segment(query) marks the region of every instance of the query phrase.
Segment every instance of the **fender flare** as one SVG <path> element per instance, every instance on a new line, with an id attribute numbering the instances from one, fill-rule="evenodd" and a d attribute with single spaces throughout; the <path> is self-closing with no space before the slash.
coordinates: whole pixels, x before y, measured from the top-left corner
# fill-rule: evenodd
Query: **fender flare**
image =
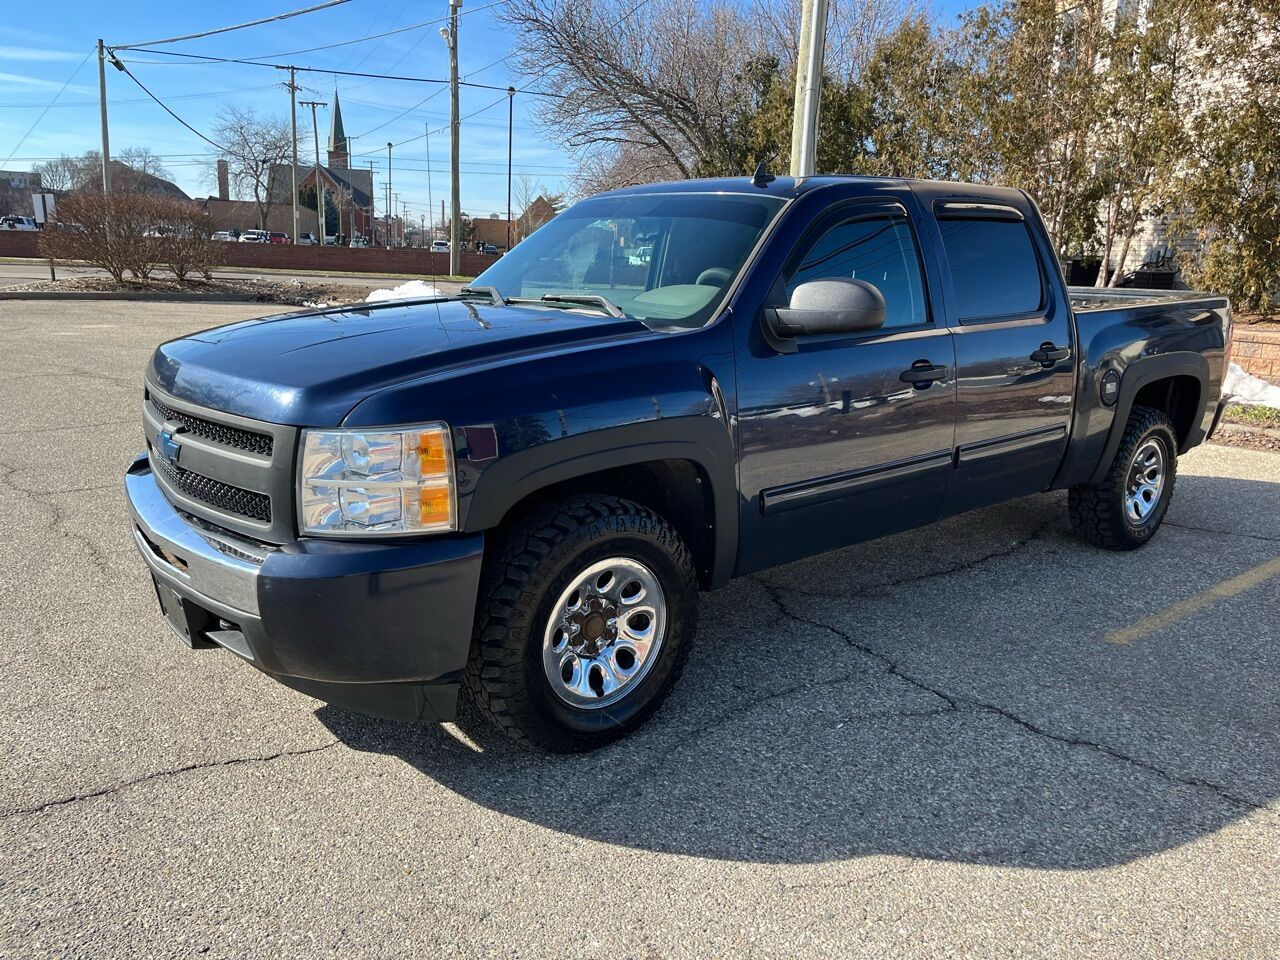
<path id="1" fill-rule="evenodd" d="M 1200 395 L 1196 414 L 1182 452 L 1200 441 L 1195 435 L 1203 419 L 1208 402 L 1210 373 L 1208 362 L 1201 354 L 1189 352 L 1177 352 L 1141 358 L 1129 363 L 1122 373 L 1120 390 L 1106 444 L 1090 481 L 1093 486 L 1103 482 L 1121 442 L 1136 396 L 1143 387 L 1155 381 L 1181 376 L 1190 376 L 1200 383 Z"/>
<path id="2" fill-rule="evenodd" d="M 712 588 L 725 584 L 732 576 L 737 554 L 739 524 L 734 446 L 722 418 L 711 416 L 686 416 L 626 424 L 561 438 L 504 456 L 485 469 L 470 496 L 462 526 L 463 531 L 487 530 L 497 526 L 517 504 L 546 487 L 601 471 L 661 460 L 690 461 L 700 468 L 709 481 L 714 527 L 709 583 Z"/>

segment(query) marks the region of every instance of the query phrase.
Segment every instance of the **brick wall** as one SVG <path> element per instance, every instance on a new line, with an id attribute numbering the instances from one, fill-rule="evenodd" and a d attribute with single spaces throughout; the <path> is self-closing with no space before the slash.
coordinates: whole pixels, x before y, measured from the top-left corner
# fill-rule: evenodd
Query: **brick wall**
<path id="1" fill-rule="evenodd" d="M 1256 330 L 1244 325 L 1238 325 L 1234 328 L 1232 359 L 1247 372 L 1276 384 L 1280 384 L 1280 331 L 1272 330 Z"/>
<path id="2" fill-rule="evenodd" d="M 393 273 L 417 276 L 448 275 L 449 255 L 444 253 L 433 254 L 421 249 L 347 248 L 228 242 L 223 245 L 222 267 L 234 267 L 324 271 L 332 273 Z M 39 232 L 0 230 L 0 257 L 39 257 Z M 461 256 L 461 269 L 464 276 L 475 276 L 497 260 L 495 256 L 464 252 Z"/>

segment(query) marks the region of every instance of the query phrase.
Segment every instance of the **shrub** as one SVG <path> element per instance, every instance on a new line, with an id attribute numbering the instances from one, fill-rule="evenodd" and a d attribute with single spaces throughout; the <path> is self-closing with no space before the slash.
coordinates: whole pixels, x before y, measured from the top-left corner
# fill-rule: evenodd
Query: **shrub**
<path id="1" fill-rule="evenodd" d="M 79 259 L 101 268 L 118 282 L 122 282 L 126 271 L 138 278 L 146 278 L 155 266 L 159 252 L 158 245 L 148 233 L 156 224 L 157 198 L 131 194 L 107 194 L 87 190 L 70 195 L 59 203 L 59 215 L 67 227 L 43 233 L 40 241 L 42 255 L 57 259 Z"/>
<path id="2" fill-rule="evenodd" d="M 212 267 L 217 264 L 218 244 L 213 240 L 210 219 L 200 207 L 182 201 L 166 200 L 161 202 L 156 212 L 160 251 L 159 259 L 168 266 L 179 280 L 184 280 L 193 272 L 198 273 L 207 280 L 211 278 Z"/>

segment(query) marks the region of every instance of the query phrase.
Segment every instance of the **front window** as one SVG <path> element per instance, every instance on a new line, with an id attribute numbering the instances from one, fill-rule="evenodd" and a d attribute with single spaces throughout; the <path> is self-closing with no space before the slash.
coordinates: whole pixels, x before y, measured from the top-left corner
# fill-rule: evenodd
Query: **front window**
<path id="1" fill-rule="evenodd" d="M 493 286 L 505 299 L 542 301 L 568 308 L 585 309 L 584 304 L 553 299 L 576 296 L 601 298 L 627 316 L 657 326 L 699 327 L 708 321 L 724 298 L 755 245 L 785 203 L 779 198 L 729 194 L 639 194 L 592 199 L 579 203 L 533 233 L 475 280 L 473 286 Z"/>

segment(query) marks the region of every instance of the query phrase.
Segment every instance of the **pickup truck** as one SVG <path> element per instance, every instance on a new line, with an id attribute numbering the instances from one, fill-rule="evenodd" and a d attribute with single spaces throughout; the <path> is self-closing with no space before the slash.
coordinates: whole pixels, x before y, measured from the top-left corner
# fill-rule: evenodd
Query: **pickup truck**
<path id="1" fill-rule="evenodd" d="M 1018 189 L 871 178 L 756 177 L 637 186 L 583 200 L 538 230 L 456 295 L 267 317 L 199 332 L 158 346 L 145 374 L 142 408 L 147 447 L 125 476 L 135 538 L 171 628 L 190 647 L 223 647 L 296 690 L 361 712 L 413 720 L 451 720 L 463 689 L 499 727 L 524 744 L 557 753 L 590 749 L 628 733 L 650 715 L 673 687 L 694 639 L 699 592 L 766 568 L 1026 495 L 1066 488 L 1072 523 L 1086 541 L 1115 551 L 1141 547 L 1158 531 L 1174 490 L 1178 455 L 1203 442 L 1217 426 L 1231 330 L 1228 301 L 1208 293 L 1068 290 L 1034 202 Z"/>

